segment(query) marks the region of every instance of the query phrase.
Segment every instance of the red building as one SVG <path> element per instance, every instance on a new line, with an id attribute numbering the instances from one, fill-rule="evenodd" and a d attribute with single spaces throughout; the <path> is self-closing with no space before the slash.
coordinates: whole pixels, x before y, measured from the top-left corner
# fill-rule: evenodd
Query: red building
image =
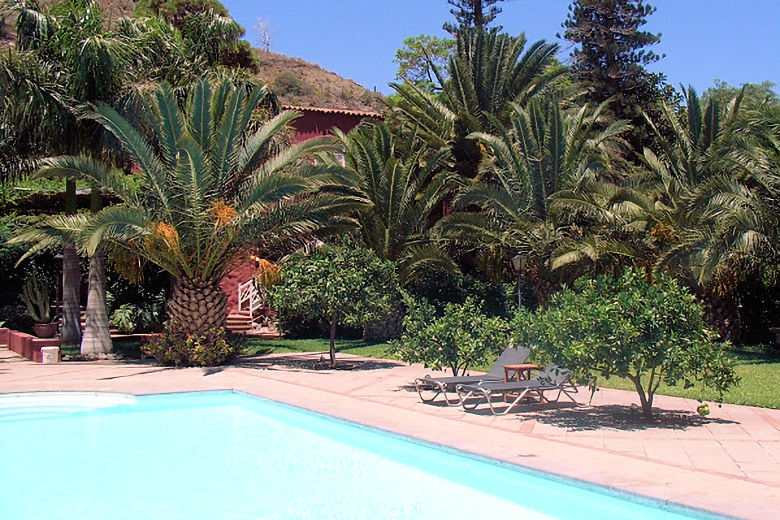
<path id="1" fill-rule="evenodd" d="M 285 105 L 282 109 L 299 111 L 303 115 L 293 122 L 295 133 L 291 140 L 293 144 L 299 143 L 317 137 L 330 135 L 333 127 L 345 132 L 349 132 L 365 119 L 379 121 L 384 117 L 379 113 L 340 109 L 291 106 Z M 228 328 L 238 332 L 244 332 L 252 328 L 251 318 L 247 315 L 249 307 L 248 299 L 252 298 L 252 289 L 248 283 L 257 275 L 259 265 L 256 260 L 249 259 L 246 263 L 240 265 L 221 281 L 220 285 L 228 297 L 229 317 Z"/>
<path id="2" fill-rule="evenodd" d="M 291 142 L 295 144 L 312 138 L 329 135 L 331 129 L 335 127 L 344 132 L 349 132 L 361 122 L 366 119 L 378 121 L 384 118 L 380 113 L 340 109 L 305 107 L 283 105 L 284 110 L 293 110 L 303 113 L 302 117 L 296 119 L 293 123 L 296 133 Z"/>

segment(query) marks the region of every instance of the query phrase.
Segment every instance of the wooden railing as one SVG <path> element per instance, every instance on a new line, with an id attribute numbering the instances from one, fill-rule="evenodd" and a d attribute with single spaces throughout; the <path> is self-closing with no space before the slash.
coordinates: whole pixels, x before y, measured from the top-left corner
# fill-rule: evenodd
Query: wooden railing
<path id="1" fill-rule="evenodd" d="M 256 280 L 252 279 L 238 285 L 238 309 L 240 313 L 246 307 L 251 317 L 254 317 L 254 313 L 262 307 L 262 302 L 257 285 Z"/>

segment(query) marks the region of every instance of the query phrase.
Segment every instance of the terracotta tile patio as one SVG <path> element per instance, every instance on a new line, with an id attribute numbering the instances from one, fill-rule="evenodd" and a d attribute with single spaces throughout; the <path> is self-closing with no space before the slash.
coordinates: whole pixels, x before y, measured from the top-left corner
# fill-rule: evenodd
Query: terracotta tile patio
<path id="1" fill-rule="evenodd" d="M 780 411 L 733 405 L 711 406 L 712 414 L 704 419 L 694 413 L 697 401 L 663 396 L 656 397 L 656 407 L 662 411 L 662 425 L 648 425 L 639 420 L 633 392 L 603 389 L 596 393 L 591 408 L 529 406 L 504 417 L 464 412 L 459 408 L 420 404 L 416 393 L 403 389 L 408 382 L 427 372 L 422 366 L 340 355 L 341 363 L 352 370 L 314 370 L 320 355 L 277 355 L 241 359 L 233 366 L 210 369 L 170 369 L 143 362 L 71 362 L 54 365 L 34 364 L 6 350 L 0 350 L 0 392 L 59 390 L 113 391 L 138 394 L 213 389 L 234 389 L 455 448 L 570 477 L 736 517 L 761 519 L 780 518 Z"/>

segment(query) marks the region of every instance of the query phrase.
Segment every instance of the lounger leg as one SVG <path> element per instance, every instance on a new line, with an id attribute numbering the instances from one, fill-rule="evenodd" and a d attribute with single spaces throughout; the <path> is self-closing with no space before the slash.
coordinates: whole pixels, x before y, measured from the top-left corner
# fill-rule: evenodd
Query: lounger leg
<path id="1" fill-rule="evenodd" d="M 526 396 L 529 393 L 530 389 L 525 389 L 510 403 L 501 411 L 497 413 L 493 407 L 491 403 L 490 407 L 494 415 L 505 415 L 518 405 Z"/>
<path id="2" fill-rule="evenodd" d="M 483 401 L 478 400 L 473 404 L 466 405 L 466 401 L 470 399 L 479 395 L 479 393 L 475 393 L 474 391 L 470 391 L 464 395 L 460 384 L 456 386 L 456 391 L 458 395 L 459 401 L 464 410 L 473 410 Z M 481 392 L 483 399 L 484 397 L 484 392 Z"/>
<path id="3" fill-rule="evenodd" d="M 461 402 L 459 395 L 456 399 L 450 399 L 450 398 L 446 390 L 446 385 L 443 385 L 443 387 L 441 391 L 443 393 L 445 402 L 449 406 L 458 406 Z"/>
<path id="4" fill-rule="evenodd" d="M 417 379 L 415 382 L 415 386 L 421 401 L 426 404 L 429 403 L 434 402 L 439 395 L 443 395 L 445 403 L 449 406 L 456 406 L 461 403 L 459 399 L 451 399 L 447 392 L 447 385 L 437 381 L 433 381 L 422 379 Z M 432 397 L 426 399 L 423 395 L 422 391 L 428 389 L 434 391 L 431 387 L 435 387 L 435 392 Z"/>
<path id="5" fill-rule="evenodd" d="M 415 381 L 415 386 L 421 401 L 424 403 L 429 403 L 434 401 L 442 392 L 440 385 L 438 385 L 434 394 L 431 398 L 426 399 L 423 395 L 423 389 L 430 389 L 431 385 L 430 382 L 420 381 L 419 379 Z"/>

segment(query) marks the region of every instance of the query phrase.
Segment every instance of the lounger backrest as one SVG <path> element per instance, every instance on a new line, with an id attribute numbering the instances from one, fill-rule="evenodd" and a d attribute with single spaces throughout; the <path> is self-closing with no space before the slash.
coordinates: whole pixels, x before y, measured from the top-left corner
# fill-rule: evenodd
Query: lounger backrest
<path id="1" fill-rule="evenodd" d="M 496 360 L 488 372 L 488 375 L 498 379 L 503 379 L 504 375 L 504 371 L 503 366 L 513 364 L 521 364 L 526 362 L 530 356 L 531 349 L 524 347 L 508 347 Z"/>
<path id="2" fill-rule="evenodd" d="M 550 364 L 537 374 L 536 379 L 545 386 L 558 387 L 571 379 L 571 371 L 553 364 Z"/>

